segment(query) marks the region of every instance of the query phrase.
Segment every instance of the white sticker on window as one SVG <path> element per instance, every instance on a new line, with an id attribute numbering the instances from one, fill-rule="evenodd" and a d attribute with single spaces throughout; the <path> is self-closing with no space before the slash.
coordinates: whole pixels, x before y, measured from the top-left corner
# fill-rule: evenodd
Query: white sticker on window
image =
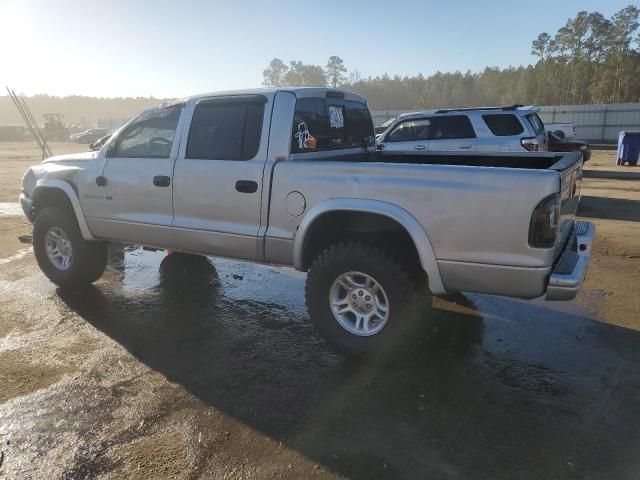
<path id="1" fill-rule="evenodd" d="M 330 126 L 333 128 L 344 128 L 344 121 L 342 108 L 338 106 L 328 106 L 329 112 Z"/>
<path id="2" fill-rule="evenodd" d="M 305 122 L 301 122 L 298 124 L 297 131 L 295 137 L 298 141 L 299 150 L 311 148 L 316 148 L 316 140 L 310 133 L 308 127 Z"/>

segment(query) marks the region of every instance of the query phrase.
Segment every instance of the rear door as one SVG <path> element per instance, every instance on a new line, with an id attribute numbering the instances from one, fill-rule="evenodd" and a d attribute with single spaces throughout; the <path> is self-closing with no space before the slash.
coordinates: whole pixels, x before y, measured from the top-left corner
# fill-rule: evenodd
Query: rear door
<path id="1" fill-rule="evenodd" d="M 416 118 L 414 119 L 409 119 L 398 122 L 389 133 L 388 132 L 382 142 L 384 151 L 427 151 L 429 143 L 428 139 L 431 122 L 431 118 Z"/>
<path id="2" fill-rule="evenodd" d="M 431 117 L 431 124 L 429 127 L 429 140 L 428 151 L 471 151 L 475 150 L 476 142 L 476 134 L 470 121 L 467 115 L 448 115 L 444 116 Z"/>
<path id="3" fill-rule="evenodd" d="M 205 98 L 190 106 L 191 117 L 186 141 L 181 146 L 174 172 L 174 213 L 173 230 L 177 249 L 251 260 L 258 259 L 258 234 L 260 223 L 263 172 L 267 156 L 269 122 L 273 97 L 262 95 L 239 95 Z"/>

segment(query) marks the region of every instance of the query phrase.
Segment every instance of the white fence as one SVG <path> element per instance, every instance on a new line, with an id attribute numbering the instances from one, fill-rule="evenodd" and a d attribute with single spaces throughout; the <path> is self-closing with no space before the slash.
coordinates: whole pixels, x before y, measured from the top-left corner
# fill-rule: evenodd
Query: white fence
<path id="1" fill-rule="evenodd" d="M 592 142 L 613 143 L 617 142 L 619 132 L 623 130 L 640 130 L 640 103 L 628 103 L 626 104 L 562 105 L 556 106 L 542 106 L 540 115 L 544 123 L 571 122 L 576 124 L 576 134 L 577 138 L 588 140 Z M 388 119 L 395 117 L 404 111 L 398 110 L 391 110 L 387 111 L 372 111 L 374 122 L 378 126 Z"/>

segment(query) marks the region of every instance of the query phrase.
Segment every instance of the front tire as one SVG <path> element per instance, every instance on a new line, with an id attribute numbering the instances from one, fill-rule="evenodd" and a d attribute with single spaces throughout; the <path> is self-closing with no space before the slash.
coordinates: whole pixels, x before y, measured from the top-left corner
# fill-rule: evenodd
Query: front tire
<path id="1" fill-rule="evenodd" d="M 374 353 L 398 344 L 403 331 L 412 324 L 416 317 L 415 286 L 406 267 L 382 249 L 361 242 L 349 242 L 335 245 L 321 253 L 312 264 L 307 277 L 306 288 L 307 307 L 312 321 L 320 333 L 337 352 L 349 355 L 358 355 Z"/>
<path id="2" fill-rule="evenodd" d="M 82 287 L 90 284 L 102 276 L 106 266 L 107 258 L 106 245 L 101 242 L 88 242 L 83 239 L 75 218 L 69 212 L 57 207 L 47 207 L 37 212 L 34 224 L 33 237 L 34 252 L 39 266 L 48 279 L 60 287 Z"/>

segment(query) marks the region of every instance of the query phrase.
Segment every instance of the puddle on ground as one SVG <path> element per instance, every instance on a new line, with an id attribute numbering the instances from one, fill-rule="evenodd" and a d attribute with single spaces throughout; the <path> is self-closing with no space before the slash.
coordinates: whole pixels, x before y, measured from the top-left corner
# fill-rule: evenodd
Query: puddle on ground
<path id="1" fill-rule="evenodd" d="M 21 207 L 19 203 L 0 203 L 0 217 L 13 216 L 23 216 L 24 214 Z"/>

